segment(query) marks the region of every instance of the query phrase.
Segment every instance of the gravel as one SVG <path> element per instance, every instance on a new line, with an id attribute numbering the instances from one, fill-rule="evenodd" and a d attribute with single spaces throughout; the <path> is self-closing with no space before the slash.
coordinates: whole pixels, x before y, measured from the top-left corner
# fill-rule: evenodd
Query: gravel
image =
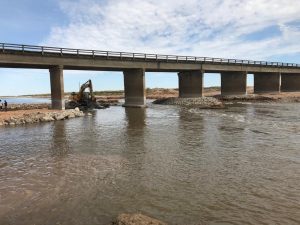
<path id="1" fill-rule="evenodd" d="M 222 102 L 215 98 L 211 97 L 190 98 L 177 98 L 173 97 L 171 98 L 167 98 L 155 100 L 153 103 L 155 104 L 170 105 L 177 105 L 190 107 L 205 108 L 210 108 L 214 109 L 219 108 L 224 108 L 224 104 Z"/>

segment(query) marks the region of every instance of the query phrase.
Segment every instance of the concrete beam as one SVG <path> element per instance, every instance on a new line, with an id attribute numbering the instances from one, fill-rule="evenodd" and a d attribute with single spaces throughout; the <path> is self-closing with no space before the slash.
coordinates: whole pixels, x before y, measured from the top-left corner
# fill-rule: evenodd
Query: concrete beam
<path id="1" fill-rule="evenodd" d="M 202 97 L 203 93 L 203 72 L 200 70 L 196 70 L 198 71 L 186 71 L 178 73 L 179 83 L 179 97 L 182 98 L 193 98 Z"/>
<path id="2" fill-rule="evenodd" d="M 124 75 L 124 84 L 125 102 L 124 107 L 145 107 L 146 105 L 145 84 L 145 70 L 143 69 L 128 69 L 123 71 Z"/>
<path id="3" fill-rule="evenodd" d="M 249 73 L 272 72 L 289 73 L 300 73 L 300 68 L 292 67 L 284 67 L 253 65 L 225 64 L 218 64 L 209 62 L 201 63 L 195 63 L 180 61 L 182 62 L 167 61 L 160 61 L 139 59 L 131 60 L 121 59 L 123 60 L 107 59 L 107 57 L 99 57 L 93 58 L 89 56 L 83 56 L 77 57 L 66 55 L 58 55 L 56 56 L 27 53 L 17 54 L 3 54 L 0 50 L 0 67 L 11 68 L 27 68 L 46 69 L 54 65 L 64 65 L 64 70 L 84 70 L 107 71 L 123 71 L 127 69 L 137 68 L 145 68 L 145 72 L 169 72 L 190 71 L 201 70 L 206 72 L 204 73 L 217 73 L 235 71 L 246 71 Z"/>
<path id="4" fill-rule="evenodd" d="M 51 93 L 52 109 L 64 110 L 65 109 L 64 90 L 63 68 L 62 66 L 56 66 L 49 69 L 50 75 Z"/>
<path id="5" fill-rule="evenodd" d="M 281 74 L 281 91 L 286 92 L 300 92 L 300 72 L 299 74 L 289 73 L 284 73 L 286 74 Z"/>
<path id="6" fill-rule="evenodd" d="M 254 93 L 276 93 L 280 92 L 280 73 L 269 73 L 265 72 L 263 73 L 254 73 Z"/>
<path id="7" fill-rule="evenodd" d="M 221 75 L 221 94 L 222 96 L 239 95 L 246 95 L 247 93 L 247 72 L 239 72 L 236 71 L 232 72 L 222 72 Z"/>

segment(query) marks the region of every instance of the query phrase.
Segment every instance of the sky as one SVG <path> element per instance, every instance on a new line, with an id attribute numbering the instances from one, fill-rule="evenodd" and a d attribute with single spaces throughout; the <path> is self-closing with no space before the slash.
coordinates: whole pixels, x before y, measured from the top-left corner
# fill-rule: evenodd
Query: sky
<path id="1" fill-rule="evenodd" d="M 294 63 L 300 63 L 300 0 L 294 0 L 186 0 L 182 1 L 166 0 L 24 0 L 1 0 L 0 27 L 0 42 L 8 43 L 41 45 L 102 50 L 185 55 L 276 61 Z M 45 70 L 16 69 L 0 68 L 0 95 L 12 95 L 50 93 L 49 71 Z M 76 71 L 64 71 L 65 91 L 77 91 L 79 84 L 91 79 L 96 90 L 123 90 L 123 74 L 119 72 Z M 146 88 L 178 88 L 178 79 L 176 73 L 146 73 Z M 204 74 L 204 86 L 220 86 L 220 74 Z M 248 81 L 249 86 L 253 85 L 253 76 L 249 76 Z"/>

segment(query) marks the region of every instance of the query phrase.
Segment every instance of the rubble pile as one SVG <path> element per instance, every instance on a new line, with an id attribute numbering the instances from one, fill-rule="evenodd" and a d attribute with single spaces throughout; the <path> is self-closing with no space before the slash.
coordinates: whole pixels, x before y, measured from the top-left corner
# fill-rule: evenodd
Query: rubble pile
<path id="1" fill-rule="evenodd" d="M 0 121 L 0 126 L 7 125 L 13 126 L 14 125 L 18 125 L 35 123 L 44 122 L 56 121 L 74 118 L 79 117 L 83 117 L 85 114 L 77 108 L 76 109 L 66 110 L 65 111 L 45 112 L 24 113 L 22 116 L 11 116 L 10 118 Z"/>
<path id="2" fill-rule="evenodd" d="M 167 98 L 159 99 L 153 102 L 154 104 L 171 105 L 177 105 L 190 107 L 205 108 L 203 109 L 210 108 L 214 109 L 217 108 L 224 108 L 224 104 L 222 102 L 215 98 L 211 97 L 207 97 L 191 98 L 182 98 L 170 97 L 172 98 Z"/>

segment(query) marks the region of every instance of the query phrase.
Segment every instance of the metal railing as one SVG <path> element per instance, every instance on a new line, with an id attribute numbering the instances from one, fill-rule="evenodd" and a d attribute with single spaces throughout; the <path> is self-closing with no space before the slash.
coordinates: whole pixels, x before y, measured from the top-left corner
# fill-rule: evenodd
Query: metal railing
<path id="1" fill-rule="evenodd" d="M 151 61 L 185 63 L 199 63 L 206 64 L 204 63 L 221 64 L 241 65 L 252 66 L 277 67 L 287 67 L 300 68 L 300 64 L 292 63 L 273 62 L 248 60 L 230 59 L 220 58 L 204 57 L 184 56 L 172 55 L 150 54 L 140 53 L 120 52 L 108 51 L 92 50 L 80 49 L 64 48 L 44 46 L 28 45 L 12 44 L 4 43 L 0 43 L 0 53 L 33 53 L 41 54 L 43 56 L 51 55 L 66 56 L 74 56 L 78 57 L 83 56 L 88 56 L 92 58 L 101 58 L 122 60 L 141 61 Z"/>

